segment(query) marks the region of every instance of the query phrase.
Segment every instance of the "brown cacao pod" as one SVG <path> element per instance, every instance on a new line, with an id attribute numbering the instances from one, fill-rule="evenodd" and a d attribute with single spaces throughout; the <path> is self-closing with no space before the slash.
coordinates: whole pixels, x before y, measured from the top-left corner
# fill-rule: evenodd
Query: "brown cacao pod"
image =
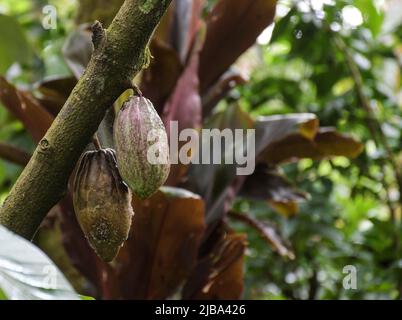
<path id="1" fill-rule="evenodd" d="M 163 123 L 150 101 L 144 97 L 134 96 L 125 103 L 116 118 L 114 125 L 114 140 L 119 171 L 124 180 L 129 186 L 135 195 L 142 199 L 147 198 L 157 191 L 159 187 L 163 185 L 169 174 L 170 167 L 169 158 L 169 146 L 166 131 Z"/>
<path id="2" fill-rule="evenodd" d="M 117 168 L 115 153 L 113 149 L 104 149 L 95 151 L 88 151 L 82 157 L 75 177 L 73 199 L 74 207 L 77 219 L 85 235 L 91 246 L 102 260 L 109 262 L 113 260 L 118 253 L 120 248 L 128 237 L 132 219 L 134 213 L 131 204 L 131 192 L 128 187 L 123 181 Z"/>

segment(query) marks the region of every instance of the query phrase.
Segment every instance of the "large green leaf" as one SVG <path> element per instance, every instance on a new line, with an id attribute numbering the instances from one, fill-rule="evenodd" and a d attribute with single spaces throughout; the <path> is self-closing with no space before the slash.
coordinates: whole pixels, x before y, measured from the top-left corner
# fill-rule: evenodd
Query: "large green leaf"
<path id="1" fill-rule="evenodd" d="M 81 299 L 54 264 L 43 252 L 28 241 L 12 233 L 0 225 L 0 300 L 6 298 L 12 300 L 75 300 Z"/>
<path id="2" fill-rule="evenodd" d="M 27 63 L 32 56 L 32 52 L 27 41 L 22 29 L 16 20 L 12 17 L 0 14 L 0 74 L 4 74 L 11 65 L 16 62 L 23 63 Z"/>

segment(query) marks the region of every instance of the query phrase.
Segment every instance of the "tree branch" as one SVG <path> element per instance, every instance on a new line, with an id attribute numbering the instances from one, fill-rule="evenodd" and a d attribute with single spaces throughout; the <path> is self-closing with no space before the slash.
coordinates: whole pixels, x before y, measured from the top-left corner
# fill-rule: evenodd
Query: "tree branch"
<path id="1" fill-rule="evenodd" d="M 126 0 L 120 9 L 109 28 L 105 31 L 98 22 L 94 26 L 94 52 L 84 74 L 81 78 L 45 136 L 40 142 L 30 161 L 12 189 L 10 193 L 0 210 L 0 223 L 16 233 L 26 238 L 31 239 L 49 210 L 60 200 L 66 190 L 68 180 L 80 155 L 95 133 L 107 110 L 125 89 L 131 87 L 131 80 L 149 61 L 148 44 L 149 40 L 155 28 L 172 0 Z"/>
<path id="2" fill-rule="evenodd" d="M 29 162 L 31 155 L 28 153 L 14 146 L 4 143 L 0 143 L 0 158 L 19 165 L 24 166 Z"/>

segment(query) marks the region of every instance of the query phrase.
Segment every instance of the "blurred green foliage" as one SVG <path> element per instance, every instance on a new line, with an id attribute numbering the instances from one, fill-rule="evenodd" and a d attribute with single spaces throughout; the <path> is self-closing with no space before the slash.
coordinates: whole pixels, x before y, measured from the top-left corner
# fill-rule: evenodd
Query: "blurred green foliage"
<path id="1" fill-rule="evenodd" d="M 0 27 L 2 31 L 0 37 L 0 74 L 5 75 L 15 83 L 26 89 L 31 89 L 33 84 L 49 76 L 70 73 L 61 55 L 61 48 L 65 40 L 66 35 L 73 27 L 74 1 L 58 1 L 24 0 L 19 1 L 3 0 L 0 4 Z M 28 151 L 33 151 L 34 145 L 29 136 L 25 132 L 21 123 L 13 119 L 0 103 L 0 141 L 9 143 Z M 21 167 L 0 160 L 0 202 L 2 202 L 21 171 Z M 42 8 L 48 4 L 54 5 L 57 9 L 57 30 L 45 30 L 42 26 L 43 13 Z"/>
<path id="2" fill-rule="evenodd" d="M 339 38 L 345 43 L 363 79 L 363 90 L 386 138 L 397 166 L 401 166 L 402 91 L 400 79 L 402 61 L 401 48 L 402 20 L 395 19 L 401 1 L 368 1 L 281 1 L 278 10 L 279 16 L 269 45 L 261 45 L 248 54 L 248 65 L 253 58 L 258 69 L 251 73 L 251 81 L 244 87 L 233 92 L 233 98 L 239 99 L 242 105 L 254 115 L 296 112 L 312 112 L 318 115 L 322 126 L 332 126 L 341 131 L 352 133 L 366 144 L 365 152 L 358 158 L 352 161 L 345 158 L 338 158 L 318 163 L 308 160 L 288 165 L 284 169 L 289 177 L 296 181 L 299 188 L 310 193 L 312 199 L 301 205 L 299 216 L 289 219 L 267 210 L 265 204 L 240 201 L 235 206 L 239 211 L 248 212 L 259 219 L 274 221 L 293 245 L 296 256 L 295 261 L 285 261 L 269 251 L 256 232 L 251 233 L 246 275 L 248 298 L 311 299 L 363 299 L 367 298 L 390 299 L 400 298 L 402 265 L 400 239 L 401 199 L 394 168 L 383 144 L 370 132 L 368 115 L 362 106 L 344 52 L 336 45 Z M 356 266 L 358 279 L 356 290 L 345 290 L 341 284 L 345 276 L 342 269 L 347 265 Z M 237 230 L 244 230 L 244 226 L 236 224 Z"/>

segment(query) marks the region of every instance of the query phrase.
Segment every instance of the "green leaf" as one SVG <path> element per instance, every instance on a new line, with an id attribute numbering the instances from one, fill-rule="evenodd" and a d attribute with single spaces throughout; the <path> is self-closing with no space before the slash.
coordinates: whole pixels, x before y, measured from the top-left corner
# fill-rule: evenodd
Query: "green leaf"
<path id="1" fill-rule="evenodd" d="M 355 0 L 354 4 L 361 12 L 364 18 L 365 23 L 369 28 L 372 33 L 373 37 L 377 36 L 381 30 L 384 16 L 383 12 L 379 11 L 374 4 L 373 0 Z"/>
<path id="2" fill-rule="evenodd" d="M 291 18 L 297 14 L 297 12 L 296 7 L 292 7 L 290 11 L 276 23 L 273 32 L 270 43 L 271 42 L 272 43 L 278 40 L 282 37 L 286 37 L 288 35 L 289 31 L 289 30 L 292 26 L 291 25 L 292 23 Z"/>
<path id="3" fill-rule="evenodd" d="M 0 300 L 8 300 L 8 299 L 4 292 L 0 289 Z"/>
<path id="4" fill-rule="evenodd" d="M 27 41 L 23 31 L 21 27 L 18 23 L 16 19 L 12 17 L 0 14 L 0 74 L 4 74 L 11 65 L 16 62 L 23 63 L 28 63 L 33 56 L 32 51 Z"/>
<path id="5" fill-rule="evenodd" d="M 80 298 L 59 270 L 49 258 L 39 249 L 31 243 L 0 226 L 0 300 L 3 296 L 13 300 L 76 300 Z"/>
<path id="6" fill-rule="evenodd" d="M 92 300 L 90 301 L 95 300 L 95 298 L 88 296 L 83 295 L 79 295 L 79 298 L 82 300 Z"/>

